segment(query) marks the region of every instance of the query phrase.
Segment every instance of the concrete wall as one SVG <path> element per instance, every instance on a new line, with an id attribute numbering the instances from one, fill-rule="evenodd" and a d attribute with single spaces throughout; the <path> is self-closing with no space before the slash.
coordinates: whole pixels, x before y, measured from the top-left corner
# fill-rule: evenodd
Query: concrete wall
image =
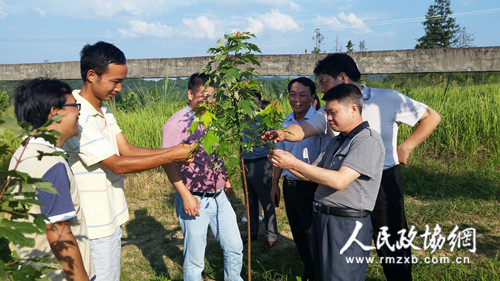
<path id="1" fill-rule="evenodd" d="M 403 73 L 442 72 L 471 72 L 500 71 L 500 47 L 477 47 L 473 48 L 461 48 L 439 49 L 354 52 L 350 54 L 356 62 L 362 74 Z M 195 72 L 199 72 L 208 62 L 209 57 L 190 57 L 186 58 L 154 59 L 131 59 L 127 61 L 129 78 L 153 78 L 176 77 L 186 77 Z M 81 79 L 79 71 L 79 62 L 58 62 L 54 63 L 20 64 L 0 65 L 0 80 L 19 80 L 38 77 L 48 77 L 62 79 Z M 258 55 L 262 67 L 257 69 L 260 76 L 288 76 L 313 75 L 313 69 L 316 62 L 327 54 L 306 54 L 302 55 Z"/>

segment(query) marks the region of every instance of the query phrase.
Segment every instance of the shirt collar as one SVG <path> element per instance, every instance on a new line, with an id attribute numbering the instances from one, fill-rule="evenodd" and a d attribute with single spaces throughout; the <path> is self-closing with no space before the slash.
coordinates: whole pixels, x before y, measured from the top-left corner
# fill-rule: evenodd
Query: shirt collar
<path id="1" fill-rule="evenodd" d="M 189 106 L 189 104 L 187 104 L 185 108 L 188 114 L 191 118 L 194 118 L 195 117 L 195 113 L 194 112 Z"/>
<path id="2" fill-rule="evenodd" d="M 370 99 L 371 95 L 371 88 L 367 87 L 367 86 L 362 84 L 363 87 L 362 92 L 363 100 L 367 100 Z"/>
<path id="3" fill-rule="evenodd" d="M 300 123 L 306 120 L 310 119 L 310 118 L 314 113 L 315 115 L 316 110 L 311 106 L 310 106 L 306 114 L 303 119 L 299 122 L 294 118 L 294 114 L 293 112 L 288 115 L 287 117 L 288 121 L 290 121 L 296 123 Z"/>
<path id="4" fill-rule="evenodd" d="M 341 134 L 339 134 L 339 140 L 342 140 L 347 138 L 351 138 L 351 139 L 360 132 L 364 129 L 369 127 L 369 125 L 368 121 L 364 121 L 352 130 L 346 135 L 344 136 Z"/>
<path id="5" fill-rule="evenodd" d="M 40 137 L 36 137 L 38 138 L 30 138 L 29 143 L 32 144 L 38 144 L 45 145 L 49 147 L 54 148 L 58 151 L 62 152 L 66 153 L 65 152 L 63 149 L 56 146 L 56 147 L 49 142 L 44 139 Z M 27 137 L 26 135 L 23 139 L 25 140 Z"/>
<path id="6" fill-rule="evenodd" d="M 87 112 L 92 116 L 97 115 L 104 116 L 92 106 L 89 101 L 88 101 L 80 95 L 81 90 L 73 90 L 73 92 L 72 93 L 76 101 L 76 102 L 81 104 L 83 110 Z"/>

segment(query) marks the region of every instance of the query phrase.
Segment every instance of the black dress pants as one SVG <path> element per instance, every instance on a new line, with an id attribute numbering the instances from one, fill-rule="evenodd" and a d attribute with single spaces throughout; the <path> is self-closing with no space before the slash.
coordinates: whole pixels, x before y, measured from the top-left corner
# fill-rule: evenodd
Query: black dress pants
<path id="1" fill-rule="evenodd" d="M 311 241 L 311 233 L 313 210 L 312 205 L 317 184 L 313 182 L 299 181 L 293 181 L 294 186 L 290 186 L 289 182 L 285 179 L 283 179 L 283 193 L 286 211 L 294 241 L 297 247 L 299 255 L 304 265 L 304 272 L 302 280 L 315 280 L 315 272 L 310 243 Z"/>
<path id="2" fill-rule="evenodd" d="M 399 164 L 394 167 L 384 170 L 379 191 L 374 209 L 371 215 L 371 219 L 373 228 L 373 239 L 376 243 L 381 227 L 388 226 L 389 241 L 390 245 L 395 245 L 401 236 L 397 232 L 403 229 L 408 230 L 404 207 L 403 187 Z M 405 257 L 411 261 L 411 249 L 409 248 L 391 251 L 386 245 L 377 250 L 379 257 L 383 257 L 382 265 L 384 270 L 384 273 L 388 281 L 395 280 L 399 281 L 406 280 L 412 280 L 411 270 L 412 266 L 411 262 L 407 263 L 396 263 L 401 256 L 400 261 L 405 261 Z"/>

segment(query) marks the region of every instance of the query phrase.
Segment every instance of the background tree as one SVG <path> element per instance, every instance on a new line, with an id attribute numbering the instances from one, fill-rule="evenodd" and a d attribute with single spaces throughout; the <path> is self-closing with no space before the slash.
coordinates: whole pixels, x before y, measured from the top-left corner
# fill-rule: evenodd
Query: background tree
<path id="1" fill-rule="evenodd" d="M 435 3 L 430 6 L 426 15 L 426 19 L 423 23 L 425 31 L 425 35 L 417 39 L 418 43 L 415 47 L 417 49 L 440 48 L 444 48 L 456 46 L 458 39 L 457 37 L 460 31 L 459 25 L 455 22 L 455 18 L 451 16 L 452 12 L 450 8 L 450 0 L 435 0 Z"/>
<path id="2" fill-rule="evenodd" d="M 319 28 L 315 28 L 314 31 L 315 35 L 312 38 L 315 44 L 315 46 L 311 53 L 313 54 L 317 54 L 321 53 L 321 46 L 324 40 L 324 37 Z"/>
<path id="3" fill-rule="evenodd" d="M 457 41 L 454 47 L 461 48 L 466 48 L 474 46 L 472 44 L 474 40 L 474 34 L 468 34 L 465 27 L 462 27 L 459 31 L 457 37 Z"/>
<path id="4" fill-rule="evenodd" d="M 335 52 L 342 52 L 342 47 L 338 37 L 338 33 L 337 32 L 335 43 Z"/>
<path id="5" fill-rule="evenodd" d="M 353 52 L 354 50 L 355 43 L 354 45 L 351 40 L 349 40 L 346 46 L 347 52 Z"/>
<path id="6" fill-rule="evenodd" d="M 363 41 L 360 41 L 358 45 L 359 47 L 359 51 L 362 52 L 367 50 L 366 45 L 366 44 L 365 40 L 361 40 Z"/>

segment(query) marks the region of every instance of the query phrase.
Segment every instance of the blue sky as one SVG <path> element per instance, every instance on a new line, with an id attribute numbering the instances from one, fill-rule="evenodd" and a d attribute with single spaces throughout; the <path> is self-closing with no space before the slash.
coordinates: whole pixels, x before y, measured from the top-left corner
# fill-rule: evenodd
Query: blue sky
<path id="1" fill-rule="evenodd" d="M 254 1 L 236 0 L 83 0 L 0 0 L 0 64 L 31 63 L 67 61 L 79 61 L 79 52 L 84 45 L 102 40 L 113 43 L 123 51 L 128 59 L 206 56 L 206 50 L 214 45 L 226 33 L 237 31 L 251 31 L 258 36 L 254 41 L 261 49 L 263 54 L 303 54 L 307 48 L 309 53 L 314 47 L 313 37 L 315 28 L 319 28 L 324 37 L 322 49 L 333 53 L 336 49 L 336 41 L 343 52 L 349 39 L 355 44 L 354 49 L 359 51 L 359 42 L 364 40 L 367 51 L 407 49 L 413 49 L 417 39 L 424 34 L 422 22 L 427 11 L 433 0 L 292 0 L 258 0 Z M 500 0 L 451 0 L 451 7 L 457 22 L 475 37 L 473 46 L 500 46 Z"/>

